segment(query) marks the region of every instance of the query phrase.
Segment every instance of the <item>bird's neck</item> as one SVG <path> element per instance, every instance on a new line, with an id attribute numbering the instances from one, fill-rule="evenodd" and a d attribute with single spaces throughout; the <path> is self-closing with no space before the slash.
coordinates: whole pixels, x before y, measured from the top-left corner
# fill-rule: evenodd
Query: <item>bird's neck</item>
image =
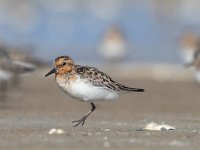
<path id="1" fill-rule="evenodd" d="M 72 71 L 65 72 L 61 72 L 55 73 L 55 78 L 65 78 L 67 80 L 72 80 L 76 79 L 76 70 L 74 69 L 70 70 Z"/>

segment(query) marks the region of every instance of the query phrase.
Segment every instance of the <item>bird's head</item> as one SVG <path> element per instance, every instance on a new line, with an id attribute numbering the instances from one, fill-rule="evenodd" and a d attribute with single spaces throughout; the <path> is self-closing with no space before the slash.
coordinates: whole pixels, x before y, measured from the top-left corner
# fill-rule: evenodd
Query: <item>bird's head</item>
<path id="1" fill-rule="evenodd" d="M 60 56 L 56 58 L 54 63 L 54 67 L 50 72 L 45 75 L 45 77 L 46 77 L 54 73 L 57 74 L 62 74 L 71 73 L 74 69 L 74 63 L 72 59 L 68 56 Z"/>

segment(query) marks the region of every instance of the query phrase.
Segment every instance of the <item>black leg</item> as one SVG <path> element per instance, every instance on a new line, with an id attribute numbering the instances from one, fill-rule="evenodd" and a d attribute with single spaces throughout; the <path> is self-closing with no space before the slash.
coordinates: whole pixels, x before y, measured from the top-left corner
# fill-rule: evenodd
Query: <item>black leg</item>
<path id="1" fill-rule="evenodd" d="M 76 127 L 81 124 L 83 126 L 85 122 L 85 121 L 90 114 L 94 111 L 96 107 L 95 106 L 93 103 L 89 103 L 92 105 L 92 109 L 85 115 L 79 120 L 76 120 L 71 123 L 73 123 L 77 122 L 78 123 L 73 126 L 74 127 Z"/>

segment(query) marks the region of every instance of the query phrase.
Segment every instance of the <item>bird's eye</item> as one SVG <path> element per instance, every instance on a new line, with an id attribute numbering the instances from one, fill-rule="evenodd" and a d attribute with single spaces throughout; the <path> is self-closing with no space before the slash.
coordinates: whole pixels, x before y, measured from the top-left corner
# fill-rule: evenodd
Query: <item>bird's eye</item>
<path id="1" fill-rule="evenodd" d="M 63 66 L 66 65 L 66 62 L 63 62 L 62 64 Z"/>

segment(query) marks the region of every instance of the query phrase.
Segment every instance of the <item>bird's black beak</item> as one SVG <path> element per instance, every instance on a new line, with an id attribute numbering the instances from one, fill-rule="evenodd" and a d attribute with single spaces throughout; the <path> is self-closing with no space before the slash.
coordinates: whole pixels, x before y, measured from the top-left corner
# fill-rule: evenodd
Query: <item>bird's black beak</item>
<path id="1" fill-rule="evenodd" d="M 45 75 L 45 77 L 46 77 L 52 74 L 57 72 L 57 69 L 54 67 L 50 72 Z"/>

